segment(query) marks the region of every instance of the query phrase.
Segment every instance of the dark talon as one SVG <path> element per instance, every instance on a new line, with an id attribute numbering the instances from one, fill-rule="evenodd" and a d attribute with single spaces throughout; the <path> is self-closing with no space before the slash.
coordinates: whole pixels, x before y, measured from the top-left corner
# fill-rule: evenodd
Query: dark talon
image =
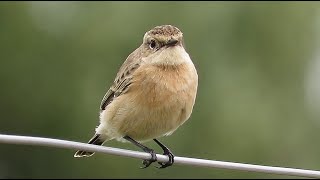
<path id="1" fill-rule="evenodd" d="M 151 159 L 149 160 L 143 160 L 142 164 L 143 162 L 144 167 L 139 167 L 142 169 L 149 167 L 153 162 L 157 161 L 156 152 L 155 154 L 154 150 L 147 147 L 141 144 L 133 139 L 129 136 L 125 135 L 123 138 L 129 141 L 143 150 L 144 152 L 152 154 L 151 155 Z M 153 139 L 163 150 L 164 151 L 163 155 L 167 155 L 169 159 L 169 161 L 165 163 L 163 163 L 157 162 L 162 166 L 158 167 L 156 167 L 160 169 L 168 167 L 173 165 L 174 161 L 174 156 L 172 152 L 164 145 L 159 141 L 157 139 Z"/>
<path id="2" fill-rule="evenodd" d="M 167 155 L 169 159 L 169 161 L 165 163 L 161 162 L 157 162 L 162 166 L 156 168 L 160 169 L 165 168 L 173 165 L 174 161 L 174 156 L 170 150 L 168 149 L 164 150 L 164 151 L 163 155 Z"/>
<path id="3" fill-rule="evenodd" d="M 142 162 L 144 166 L 145 167 L 139 167 L 142 169 L 149 167 L 153 162 L 157 161 L 156 153 L 151 149 L 141 144 L 133 139 L 129 136 L 124 136 L 123 138 L 127 140 L 140 148 L 145 152 L 148 153 L 152 154 L 151 155 L 151 159 L 149 160 L 143 160 L 143 162 Z"/>
<path id="4" fill-rule="evenodd" d="M 143 163 L 144 167 L 139 167 L 142 169 L 149 167 L 153 162 L 157 161 L 156 152 L 155 154 L 154 150 L 150 149 L 144 149 L 144 151 L 151 154 L 151 159 L 149 160 L 143 160 Z"/>
<path id="5" fill-rule="evenodd" d="M 172 152 L 164 145 L 159 141 L 157 139 L 153 139 L 163 150 L 164 151 L 163 155 L 167 155 L 169 159 L 169 161 L 165 163 L 157 162 L 162 166 L 158 167 L 156 167 L 160 169 L 168 167 L 173 165 L 174 161 L 174 156 Z"/>

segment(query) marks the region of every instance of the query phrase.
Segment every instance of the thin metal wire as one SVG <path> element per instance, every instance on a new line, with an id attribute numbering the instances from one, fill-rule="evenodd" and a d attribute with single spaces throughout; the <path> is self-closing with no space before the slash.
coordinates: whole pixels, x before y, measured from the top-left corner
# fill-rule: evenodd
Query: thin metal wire
<path id="1" fill-rule="evenodd" d="M 79 150 L 91 151 L 115 155 L 135 158 L 142 159 L 150 159 L 151 155 L 148 153 L 122 149 L 103 146 L 99 146 L 95 145 L 77 142 L 64 140 L 48 138 L 26 136 L 8 135 L 0 134 L 0 143 L 42 146 L 68 149 Z M 320 178 L 320 171 L 299 169 L 293 168 L 278 167 L 257 165 L 229 162 L 210 160 L 192 158 L 182 157 L 175 156 L 175 164 L 208 167 L 237 170 L 255 172 L 284 175 L 296 176 L 314 178 Z M 157 154 L 157 160 L 160 162 L 166 162 L 169 160 L 167 156 L 159 154 Z"/>

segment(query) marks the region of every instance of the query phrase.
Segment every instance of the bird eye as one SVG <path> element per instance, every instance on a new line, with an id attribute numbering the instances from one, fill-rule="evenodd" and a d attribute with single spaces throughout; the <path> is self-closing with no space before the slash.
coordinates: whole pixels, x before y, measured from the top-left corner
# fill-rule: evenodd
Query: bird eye
<path id="1" fill-rule="evenodd" d="M 154 49 L 156 47 L 156 43 L 155 40 L 151 40 L 149 45 L 150 49 Z"/>

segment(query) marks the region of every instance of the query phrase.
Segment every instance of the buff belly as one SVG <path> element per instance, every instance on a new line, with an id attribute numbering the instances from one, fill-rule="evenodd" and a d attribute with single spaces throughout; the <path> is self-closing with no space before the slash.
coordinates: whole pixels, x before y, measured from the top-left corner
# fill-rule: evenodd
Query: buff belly
<path id="1" fill-rule="evenodd" d="M 134 78 L 137 81 L 133 81 L 129 88 L 128 92 L 114 99 L 112 103 L 100 114 L 100 126 L 96 129 L 97 133 L 106 135 L 110 139 L 116 139 L 120 140 L 123 136 L 127 135 L 138 141 L 145 141 L 171 134 L 174 131 L 190 117 L 195 100 L 197 88 L 197 76 L 194 67 L 189 64 L 185 64 L 179 69 L 176 68 L 166 69 L 162 71 L 155 76 L 153 72 L 159 72 L 159 67 L 152 66 L 143 68 L 145 70 L 140 72 L 138 68 Z M 180 71 L 186 71 L 186 74 Z"/>
<path id="2" fill-rule="evenodd" d="M 105 124 L 105 134 L 111 138 L 115 138 L 120 140 L 123 136 L 127 135 L 134 139 L 138 141 L 146 141 L 151 139 L 160 137 L 164 135 L 169 135 L 179 127 L 190 115 L 186 111 L 186 103 L 178 101 L 174 102 L 168 102 L 168 104 L 154 107 L 142 106 L 136 100 L 132 99 L 128 99 L 124 96 L 116 100 L 121 101 L 122 99 L 125 103 L 118 103 L 123 105 L 118 107 L 107 108 L 105 112 L 101 114 L 101 124 Z"/>

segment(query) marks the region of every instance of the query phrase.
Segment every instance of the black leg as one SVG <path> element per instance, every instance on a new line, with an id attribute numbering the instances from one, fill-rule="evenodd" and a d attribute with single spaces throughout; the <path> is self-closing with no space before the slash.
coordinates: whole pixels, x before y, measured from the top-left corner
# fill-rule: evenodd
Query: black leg
<path id="1" fill-rule="evenodd" d="M 162 163 L 158 162 L 161 166 L 157 168 L 165 168 L 172 165 L 174 162 L 174 156 L 170 150 L 164 145 L 159 141 L 157 139 L 153 139 L 163 150 L 164 151 L 163 155 L 168 155 L 169 159 L 169 161 L 165 163 Z"/>
<path id="2" fill-rule="evenodd" d="M 151 164 L 156 161 L 157 161 L 156 152 L 155 154 L 154 150 L 147 147 L 141 144 L 130 137 L 128 136 L 124 136 L 123 138 L 127 140 L 140 148 L 145 152 L 150 153 L 151 155 L 151 159 L 149 160 L 144 160 L 143 163 L 144 167 L 140 167 L 143 168 L 147 168 Z"/>

